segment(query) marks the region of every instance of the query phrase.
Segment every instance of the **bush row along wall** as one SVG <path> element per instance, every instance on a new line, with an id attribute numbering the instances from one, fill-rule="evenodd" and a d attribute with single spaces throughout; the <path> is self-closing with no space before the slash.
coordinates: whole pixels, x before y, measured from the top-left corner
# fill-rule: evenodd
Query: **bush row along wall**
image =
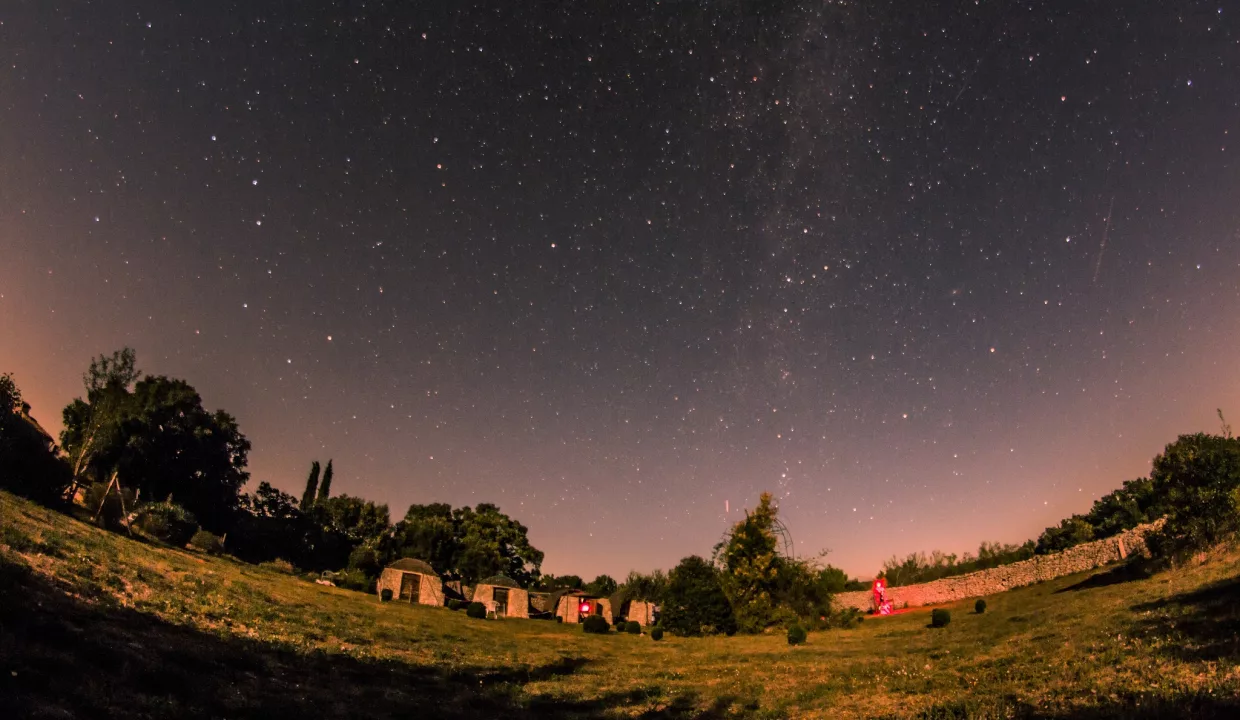
<path id="1" fill-rule="evenodd" d="M 1161 525 L 1161 521 L 1140 526 L 1108 538 L 1078 545 L 1058 553 L 1038 556 L 1011 564 L 920 584 L 888 588 L 887 595 L 896 608 L 943 604 L 992 594 L 1088 570 L 1119 561 L 1134 553 L 1146 554 L 1144 535 Z M 868 612 L 874 610 L 872 590 L 837 593 L 833 598 L 839 608 L 849 607 Z"/>

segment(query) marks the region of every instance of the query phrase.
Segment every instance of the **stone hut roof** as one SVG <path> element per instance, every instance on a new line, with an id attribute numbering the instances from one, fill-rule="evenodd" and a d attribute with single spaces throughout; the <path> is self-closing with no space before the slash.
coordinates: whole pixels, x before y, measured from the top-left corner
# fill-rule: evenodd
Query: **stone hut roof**
<path id="1" fill-rule="evenodd" d="M 521 587 L 513 580 L 505 575 L 499 574 L 480 581 L 477 585 L 488 585 L 518 589 Z"/>
<path id="2" fill-rule="evenodd" d="M 438 577 L 438 575 L 430 565 L 423 561 L 411 558 L 402 558 L 389 565 L 388 569 L 420 573 Z"/>

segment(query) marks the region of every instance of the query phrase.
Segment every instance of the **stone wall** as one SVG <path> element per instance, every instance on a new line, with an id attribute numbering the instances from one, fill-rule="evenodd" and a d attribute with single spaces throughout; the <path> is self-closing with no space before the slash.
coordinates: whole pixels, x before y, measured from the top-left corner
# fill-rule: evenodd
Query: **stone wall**
<path id="1" fill-rule="evenodd" d="M 376 587 L 376 592 L 381 598 L 383 589 L 388 589 L 392 591 L 392 598 L 394 602 L 399 600 L 401 582 L 404 575 L 411 575 L 419 577 L 419 604 L 440 606 L 444 605 L 443 589 L 441 579 L 437 576 L 400 570 L 392 568 L 386 568 L 381 574 Z"/>
<path id="2" fill-rule="evenodd" d="M 887 596 L 896 608 L 943 604 L 970 598 L 984 596 L 1088 570 L 1119 561 L 1132 554 L 1146 554 L 1144 535 L 1160 525 L 1161 521 L 1140 526 L 1111 537 L 1073 547 L 1059 553 L 1036 556 L 1030 559 L 994 568 L 920 584 L 887 588 Z M 839 593 L 834 596 L 836 605 L 843 608 L 852 607 L 865 612 L 873 611 L 873 595 L 870 589 L 861 591 Z"/>
<path id="3" fill-rule="evenodd" d="M 528 618 L 529 598 L 527 591 L 519 588 L 503 588 L 508 590 L 508 599 L 506 617 Z M 494 598 L 494 591 L 497 586 L 489 585 L 478 585 L 472 591 L 472 598 L 474 602 L 480 602 L 485 606 L 488 613 L 496 612 L 496 604 Z"/>
<path id="4" fill-rule="evenodd" d="M 654 620 L 655 604 L 647 602 L 635 600 L 630 602 L 626 616 L 627 621 L 635 621 L 639 623 L 645 628 L 654 624 Z"/>

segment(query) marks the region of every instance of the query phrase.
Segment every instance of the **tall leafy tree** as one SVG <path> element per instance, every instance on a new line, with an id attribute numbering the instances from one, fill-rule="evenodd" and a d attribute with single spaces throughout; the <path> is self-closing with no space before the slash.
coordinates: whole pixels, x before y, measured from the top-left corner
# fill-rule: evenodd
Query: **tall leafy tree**
<path id="1" fill-rule="evenodd" d="M 388 506 L 345 494 L 319 501 L 316 505 L 316 509 L 324 523 L 333 530 L 342 534 L 355 543 L 369 543 L 377 540 L 391 527 Z M 327 467 L 330 472 L 330 462 Z"/>
<path id="2" fill-rule="evenodd" d="M 602 597 L 606 597 L 611 595 L 616 592 L 618 585 L 616 581 L 608 575 L 604 574 L 598 576 L 585 587 L 586 591 Z"/>
<path id="3" fill-rule="evenodd" d="M 108 464 L 116 459 L 105 452 L 105 448 L 115 448 L 129 402 L 131 388 L 141 374 L 136 365 L 136 352 L 131 348 L 126 347 L 111 354 L 94 357 L 82 379 L 87 398 L 77 398 L 64 409 L 61 444 L 69 458 L 72 470 L 71 494 L 82 484 L 90 479 L 101 480 L 115 468 Z"/>
<path id="4" fill-rule="evenodd" d="M 316 460 L 312 462 L 311 469 L 306 482 L 306 487 L 301 500 L 300 507 L 303 512 L 308 511 L 315 501 L 319 484 L 320 468 L 320 463 Z"/>
<path id="5" fill-rule="evenodd" d="M 334 473 L 332 461 L 330 458 L 323 473 L 322 479 L 319 485 L 318 493 L 316 502 L 321 503 L 327 500 L 330 496 L 330 488 Z"/>
<path id="6" fill-rule="evenodd" d="M 716 554 L 723 570 L 722 583 L 734 610 L 739 629 L 744 632 L 760 632 L 773 622 L 775 614 L 775 593 L 779 580 L 782 561 L 776 529 L 777 510 L 769 493 L 762 493 L 757 507 L 746 513 L 746 518 L 735 524 Z"/>
<path id="7" fill-rule="evenodd" d="M 531 587 L 539 577 L 543 554 L 528 542 L 528 528 L 503 513 L 494 504 L 482 503 L 473 508 L 464 507 L 453 510 L 448 504 L 412 505 L 404 517 L 383 540 L 381 546 L 385 557 L 413 557 L 430 563 L 441 575 L 471 583 L 492 575 L 505 574 L 523 587 Z"/>

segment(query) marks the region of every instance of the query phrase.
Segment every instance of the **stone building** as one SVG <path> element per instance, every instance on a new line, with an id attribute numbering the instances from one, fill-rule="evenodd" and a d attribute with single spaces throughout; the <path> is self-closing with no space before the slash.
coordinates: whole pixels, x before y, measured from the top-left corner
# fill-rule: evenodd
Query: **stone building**
<path id="1" fill-rule="evenodd" d="M 382 597 L 384 589 L 391 590 L 392 600 L 416 604 L 439 606 L 444 605 L 444 592 L 442 580 L 429 564 L 412 558 L 405 558 L 396 561 L 383 570 L 377 584 L 376 592 Z"/>
<path id="2" fill-rule="evenodd" d="M 513 580 L 503 575 L 498 575 L 483 580 L 472 589 L 472 602 L 480 602 L 486 607 L 488 614 L 493 613 L 498 617 L 529 618 L 530 601 L 528 593 Z"/>
<path id="3" fill-rule="evenodd" d="M 583 621 L 587 615 L 600 615 L 610 624 L 614 622 L 610 599 L 597 597 L 580 590 L 571 591 L 560 591 L 553 594 L 555 611 L 555 616 L 562 618 L 564 623 L 575 623 Z"/>

